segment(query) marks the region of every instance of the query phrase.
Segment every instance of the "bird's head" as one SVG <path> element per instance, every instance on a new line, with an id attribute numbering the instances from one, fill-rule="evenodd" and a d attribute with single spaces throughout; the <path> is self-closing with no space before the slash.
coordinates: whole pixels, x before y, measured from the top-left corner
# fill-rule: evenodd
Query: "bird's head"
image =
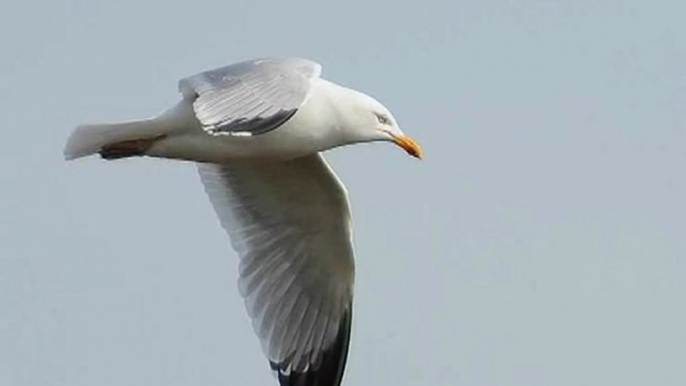
<path id="1" fill-rule="evenodd" d="M 395 143 L 409 154 L 420 159 L 422 158 L 422 150 L 417 142 L 402 132 L 396 120 L 387 108 L 375 99 L 365 94 L 353 90 L 349 90 L 353 94 L 348 98 L 349 104 L 343 118 L 346 123 L 346 131 L 350 137 L 350 142 L 386 141 Z"/>

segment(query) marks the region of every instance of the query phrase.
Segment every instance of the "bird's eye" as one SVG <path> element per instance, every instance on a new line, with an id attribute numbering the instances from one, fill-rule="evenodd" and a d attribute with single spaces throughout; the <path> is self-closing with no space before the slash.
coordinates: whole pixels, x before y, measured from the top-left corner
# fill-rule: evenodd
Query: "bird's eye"
<path id="1" fill-rule="evenodd" d="M 376 114 L 377 119 L 379 123 L 385 125 L 389 123 L 389 120 L 385 115 L 381 114 Z"/>

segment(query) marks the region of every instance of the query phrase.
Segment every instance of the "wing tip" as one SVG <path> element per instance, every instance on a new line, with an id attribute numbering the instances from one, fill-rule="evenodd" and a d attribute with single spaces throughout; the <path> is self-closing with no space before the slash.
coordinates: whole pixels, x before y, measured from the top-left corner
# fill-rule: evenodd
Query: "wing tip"
<path id="1" fill-rule="evenodd" d="M 339 386 L 342 382 L 348 355 L 351 333 L 352 309 L 352 305 L 350 305 L 341 318 L 338 332 L 335 339 L 330 347 L 322 352 L 320 357 L 319 364 L 314 370 L 308 370 L 301 372 L 294 371 L 290 367 L 290 363 L 281 362 L 283 363 L 270 362 L 270 367 L 276 373 L 280 386 Z"/>

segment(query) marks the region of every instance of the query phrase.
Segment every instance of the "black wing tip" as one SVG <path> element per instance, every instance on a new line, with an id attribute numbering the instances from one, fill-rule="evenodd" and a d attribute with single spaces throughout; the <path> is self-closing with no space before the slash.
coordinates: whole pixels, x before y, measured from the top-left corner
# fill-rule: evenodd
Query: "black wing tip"
<path id="1" fill-rule="evenodd" d="M 349 307 L 342 317 L 337 335 L 332 345 L 326 350 L 322 354 L 319 366 L 315 369 L 303 372 L 287 371 L 288 363 L 280 363 L 270 362 L 270 366 L 277 374 L 280 386 L 338 386 L 341 384 L 348 355 L 351 332 L 352 307 Z"/>

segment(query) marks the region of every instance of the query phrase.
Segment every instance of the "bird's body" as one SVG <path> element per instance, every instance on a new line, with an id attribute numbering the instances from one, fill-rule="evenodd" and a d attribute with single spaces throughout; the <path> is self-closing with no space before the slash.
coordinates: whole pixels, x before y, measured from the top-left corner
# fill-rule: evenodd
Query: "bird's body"
<path id="1" fill-rule="evenodd" d="M 321 151 L 335 146 L 339 139 L 336 126 L 330 121 L 322 118 L 332 113 L 333 105 L 332 96 L 345 92 L 344 88 L 322 79 L 316 79 L 312 85 L 311 95 L 293 115 L 276 130 L 272 130 L 258 135 L 233 134 L 229 135 L 208 135 L 195 115 L 191 100 L 184 99 L 171 109 L 153 119 L 152 123 L 163 123 L 155 134 L 163 137 L 158 140 L 147 150 L 145 155 L 155 157 L 217 163 L 227 162 L 241 158 L 257 158 L 279 160 L 291 159 Z M 304 128 L 318 128 L 315 130 L 308 130 Z"/>
<path id="2" fill-rule="evenodd" d="M 358 142 L 393 141 L 415 156 L 420 156 L 419 146 L 400 131 L 390 113 L 371 97 L 320 78 L 320 65 L 303 59 L 261 59 L 237 64 L 206 72 L 181 80 L 182 100 L 174 107 L 154 118 L 115 124 L 79 126 L 70 137 L 65 148 L 65 158 L 72 159 L 98 153 L 109 159 L 137 156 L 148 156 L 198 162 L 201 178 L 212 203 L 240 258 L 240 289 L 263 349 L 283 386 L 337 386 L 341 382 L 350 335 L 354 273 L 351 220 L 346 190 L 319 153 L 330 148 Z"/>

